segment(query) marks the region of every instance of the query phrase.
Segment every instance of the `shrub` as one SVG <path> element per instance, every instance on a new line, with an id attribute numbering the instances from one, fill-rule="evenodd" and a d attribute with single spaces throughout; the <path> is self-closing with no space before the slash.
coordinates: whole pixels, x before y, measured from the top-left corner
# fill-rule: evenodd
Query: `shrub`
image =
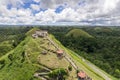
<path id="1" fill-rule="evenodd" d="M 48 74 L 49 77 L 56 80 L 56 79 L 61 80 L 65 80 L 65 76 L 69 75 L 68 74 L 65 69 L 62 68 L 54 70 Z"/>
<path id="2" fill-rule="evenodd" d="M 70 64 L 68 67 L 69 72 L 70 71 L 72 71 L 72 66 Z"/>

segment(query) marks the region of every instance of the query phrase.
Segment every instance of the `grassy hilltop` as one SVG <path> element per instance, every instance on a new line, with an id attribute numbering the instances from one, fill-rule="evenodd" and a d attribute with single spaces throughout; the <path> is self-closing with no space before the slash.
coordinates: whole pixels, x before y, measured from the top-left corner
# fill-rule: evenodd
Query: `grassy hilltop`
<path id="1" fill-rule="evenodd" d="M 86 38 L 92 37 L 92 36 L 83 30 L 81 29 L 73 29 L 69 31 L 66 35 L 66 37 L 73 36 L 74 38 L 81 37 L 88 37 Z"/>
<path id="2" fill-rule="evenodd" d="M 55 49 L 53 45 L 48 45 L 48 40 L 46 40 L 42 38 L 35 38 L 37 39 L 32 38 L 32 32 L 33 34 L 35 30 L 39 30 L 37 29 L 33 29 L 26 33 L 26 35 L 27 35 L 25 39 L 26 40 L 24 40 L 14 49 L 9 52 L 5 55 L 0 58 L 0 79 L 3 80 L 33 80 L 39 79 L 34 77 L 33 75 L 38 71 L 42 71 L 43 69 L 43 72 L 47 71 L 47 69 L 53 70 L 59 68 L 67 69 L 69 65 L 70 65 L 68 61 L 67 61 L 63 58 L 64 59 L 59 59 L 53 52 Z M 75 80 L 76 80 L 76 71 L 73 69 L 67 78 L 68 80 L 73 76 Z M 42 51 L 46 50 L 48 50 L 47 55 L 43 55 L 42 52 Z"/>

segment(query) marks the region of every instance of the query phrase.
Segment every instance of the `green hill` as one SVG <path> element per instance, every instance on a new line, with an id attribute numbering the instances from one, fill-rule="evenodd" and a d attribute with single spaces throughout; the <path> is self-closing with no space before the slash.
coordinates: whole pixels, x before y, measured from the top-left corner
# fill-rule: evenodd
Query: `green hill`
<path id="1" fill-rule="evenodd" d="M 81 37 L 88 37 L 86 38 L 93 37 L 91 35 L 81 29 L 73 29 L 67 33 L 66 36 L 66 37 L 73 36 L 74 38 Z"/>
<path id="2" fill-rule="evenodd" d="M 94 30 L 98 32 L 107 32 L 105 33 L 110 32 L 112 32 L 112 30 L 113 29 L 109 28 L 105 27 L 107 28 L 103 27 L 104 28 L 99 27 L 95 27 Z"/>
<path id="3" fill-rule="evenodd" d="M 0 80 L 39 80 L 39 79 L 34 77 L 34 74 L 38 72 L 44 72 L 42 73 L 48 72 L 49 74 L 49 72 L 58 68 L 68 69 L 68 66 L 70 66 L 70 64 L 64 57 L 61 59 L 55 54 L 56 48 L 51 43 L 49 46 L 49 41 L 47 39 L 43 38 L 39 38 L 33 39 L 31 35 L 36 31 L 34 30 L 39 30 L 35 28 L 26 33 L 27 37 L 14 49 L 9 52 L 5 55 L 0 58 Z M 73 79 L 76 79 L 76 70 L 73 68 L 71 72 L 70 72 L 68 77 L 66 78 L 69 80 L 72 78 L 73 75 Z M 48 51 L 46 52 L 47 54 L 45 55 L 41 53 L 45 51 Z M 46 76 L 47 78 L 49 77 L 47 76 Z"/>
<path id="4" fill-rule="evenodd" d="M 77 80 L 76 70 L 71 64 L 68 60 L 66 60 L 65 56 L 67 56 L 75 63 L 78 68 L 78 70 L 82 70 L 85 71 L 86 74 L 92 78 L 92 80 L 104 80 L 106 76 L 107 76 L 111 78 L 111 80 L 114 80 L 111 76 L 106 73 L 105 72 L 99 69 L 99 71 L 101 71 L 101 74 L 100 74 L 96 71 L 91 68 L 91 67 L 87 65 L 90 62 L 84 62 L 82 58 L 77 55 L 77 57 L 74 52 L 71 51 L 66 48 L 57 40 L 55 38 L 53 35 L 49 34 L 48 35 L 49 38 L 45 37 L 47 38 L 38 37 L 40 38 L 34 38 L 31 36 L 34 32 L 37 29 L 32 29 L 26 34 L 27 36 L 17 47 L 9 52 L 5 55 L 0 58 L 0 80 L 41 80 L 38 78 L 34 77 L 35 74 L 40 73 L 44 74 L 48 73 L 44 77 L 48 79 L 49 78 L 50 78 L 48 74 L 59 68 L 59 69 L 61 68 L 67 70 L 70 65 L 72 67 L 72 71 L 68 71 L 68 74 L 70 75 L 65 76 L 66 78 L 66 80 Z M 55 54 L 56 49 L 55 44 L 59 49 L 64 50 L 65 53 L 64 57 L 60 58 Z M 48 42 L 50 41 L 51 39 L 54 44 Z M 45 52 L 46 52 L 46 54 L 42 54 Z M 55 75 L 57 73 L 53 74 Z M 59 70 L 57 71 L 59 72 Z"/>

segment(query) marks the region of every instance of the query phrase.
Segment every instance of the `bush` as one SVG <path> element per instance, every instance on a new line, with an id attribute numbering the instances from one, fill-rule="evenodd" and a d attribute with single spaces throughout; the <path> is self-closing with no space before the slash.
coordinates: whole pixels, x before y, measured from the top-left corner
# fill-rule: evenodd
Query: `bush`
<path id="1" fill-rule="evenodd" d="M 54 70 L 47 75 L 54 80 L 58 79 L 59 80 L 65 80 L 65 76 L 68 75 L 68 74 L 65 69 L 62 68 Z"/>
<path id="2" fill-rule="evenodd" d="M 0 47 L 0 56 L 2 56 L 13 48 L 10 47 L 12 46 L 8 46 L 4 45 L 6 46 L 3 45 L 1 46 Z"/>
<path id="3" fill-rule="evenodd" d="M 11 54 L 9 54 L 8 57 L 12 62 L 13 59 L 13 55 Z"/>
<path id="4" fill-rule="evenodd" d="M 1 60 L 0 63 L 0 69 L 2 69 L 5 65 L 5 60 Z"/>
<path id="5" fill-rule="evenodd" d="M 69 72 L 70 71 L 72 71 L 72 66 L 70 64 L 68 67 Z"/>

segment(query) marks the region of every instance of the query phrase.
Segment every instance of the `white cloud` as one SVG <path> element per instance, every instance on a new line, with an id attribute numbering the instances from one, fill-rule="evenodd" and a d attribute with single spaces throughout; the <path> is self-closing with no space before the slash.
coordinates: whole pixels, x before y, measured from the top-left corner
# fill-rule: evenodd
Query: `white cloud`
<path id="1" fill-rule="evenodd" d="M 71 21 L 79 21 L 81 18 L 78 12 L 75 12 L 75 10 L 71 8 L 67 8 L 65 9 L 59 14 L 57 14 L 56 21 L 64 20 Z"/>
<path id="2" fill-rule="evenodd" d="M 2 6 L 3 5 L 8 6 L 6 5 L 10 4 L 14 7 L 21 7 L 21 5 L 24 5 L 24 0 L 0 0 L 0 5 Z"/>
<path id="3" fill-rule="evenodd" d="M 44 8 L 53 8 L 53 9 L 57 7 L 57 6 L 61 4 L 65 4 L 65 2 L 68 6 L 66 7 L 75 7 L 80 0 L 41 0 L 41 7 Z"/>
<path id="4" fill-rule="evenodd" d="M 76 22 L 77 20 L 77 22 L 84 19 L 85 17 L 86 16 L 81 16 L 78 12 L 74 11 L 75 10 L 71 8 L 68 8 L 64 9 L 61 13 L 57 14 L 55 13 L 54 9 L 48 9 L 47 11 L 43 12 L 41 12 L 35 15 L 36 17 L 37 22 L 38 21 L 45 22 L 50 22 L 48 21 L 54 22 L 58 22 L 67 21 L 71 21 Z"/>
<path id="5" fill-rule="evenodd" d="M 34 10 L 39 11 L 40 10 L 40 6 L 35 4 L 31 4 L 31 6 L 30 7 Z"/>
<path id="6" fill-rule="evenodd" d="M 49 21 L 53 22 L 55 17 L 56 17 L 56 14 L 53 9 L 48 9 L 47 11 L 43 12 L 41 12 L 35 15 L 37 21 L 45 22 L 49 22 Z"/>
<path id="7" fill-rule="evenodd" d="M 0 6 L 1 4 L 0 11 L 0 24 L 8 23 L 9 24 L 15 24 L 19 23 L 28 24 L 38 24 L 52 22 L 50 23 L 64 22 L 68 22 L 72 24 L 74 23 L 77 24 L 92 24 L 93 21 L 96 24 L 109 24 L 107 25 L 114 24 L 120 24 L 120 4 L 119 6 L 120 0 L 35 0 L 33 1 L 39 4 L 37 4 L 31 3 L 30 7 L 28 8 L 24 8 L 23 5 L 25 5 L 26 1 L 24 0 L 0 0 Z M 59 5 L 64 5 L 64 9 L 65 8 L 61 13 L 56 13 L 55 10 Z M 12 8 L 10 9 L 7 8 L 7 5 L 10 4 L 12 5 Z M 46 11 L 40 11 L 40 8 L 47 9 Z M 34 13 L 34 11 L 38 11 L 38 13 Z M 80 5 L 77 4 L 80 3 Z M 89 23 L 86 22 L 88 21 Z"/>
<path id="8" fill-rule="evenodd" d="M 41 1 L 39 0 L 34 0 L 34 2 L 39 3 Z"/>
<path id="9" fill-rule="evenodd" d="M 120 0 L 105 0 L 104 4 L 103 5 L 103 11 L 104 11 L 108 12 L 111 11 L 116 8 L 117 4 L 119 1 Z"/>

